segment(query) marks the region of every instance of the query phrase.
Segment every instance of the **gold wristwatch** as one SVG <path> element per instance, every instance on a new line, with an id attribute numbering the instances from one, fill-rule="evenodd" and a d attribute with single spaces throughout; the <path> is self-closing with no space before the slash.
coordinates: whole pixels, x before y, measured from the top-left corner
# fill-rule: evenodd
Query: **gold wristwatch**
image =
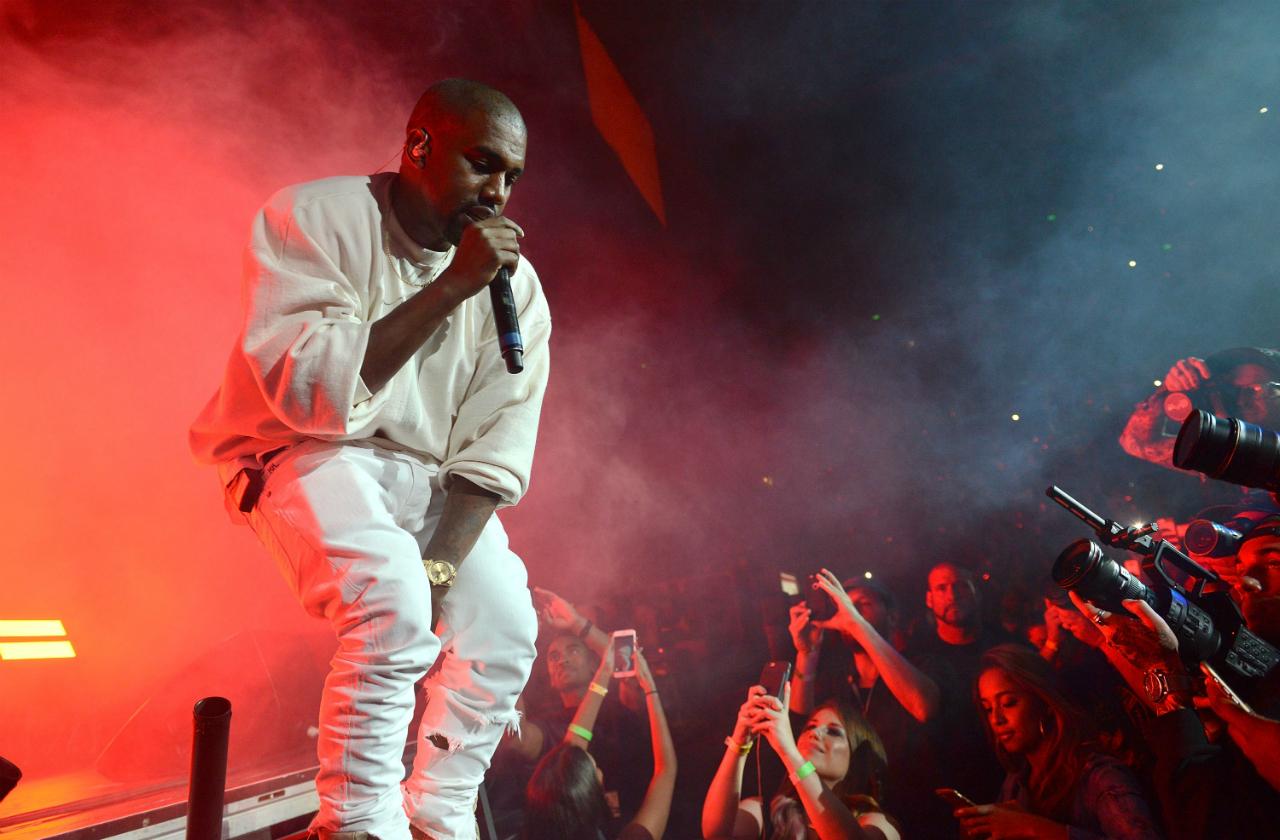
<path id="1" fill-rule="evenodd" d="M 423 560 L 430 586 L 447 588 L 452 586 L 456 577 L 456 567 L 447 561 L 433 560 Z"/>

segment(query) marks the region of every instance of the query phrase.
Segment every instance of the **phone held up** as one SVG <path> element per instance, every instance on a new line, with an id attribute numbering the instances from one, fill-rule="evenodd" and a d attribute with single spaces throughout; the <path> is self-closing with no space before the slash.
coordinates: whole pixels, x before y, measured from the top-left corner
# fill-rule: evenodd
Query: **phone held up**
<path id="1" fill-rule="evenodd" d="M 783 690 L 789 680 L 791 671 L 791 663 L 787 661 L 772 661 L 766 664 L 761 674 L 759 684 L 765 688 L 766 694 L 781 699 Z"/>
<path id="2" fill-rule="evenodd" d="M 810 619 L 816 621 L 830 620 L 836 613 L 835 604 L 825 591 L 818 588 L 816 574 L 808 575 L 803 586 L 797 576 L 791 573 L 783 572 L 779 574 L 781 591 L 796 603 L 803 600 L 810 610 Z"/>
<path id="3" fill-rule="evenodd" d="M 612 633 L 613 645 L 613 678 L 633 677 L 636 673 L 636 652 L 637 648 L 636 633 L 634 629 L 616 630 Z"/>
<path id="4" fill-rule="evenodd" d="M 939 788 L 935 790 L 935 794 L 945 801 L 949 805 L 953 808 L 974 807 L 976 804 L 963 794 L 953 788 Z"/>

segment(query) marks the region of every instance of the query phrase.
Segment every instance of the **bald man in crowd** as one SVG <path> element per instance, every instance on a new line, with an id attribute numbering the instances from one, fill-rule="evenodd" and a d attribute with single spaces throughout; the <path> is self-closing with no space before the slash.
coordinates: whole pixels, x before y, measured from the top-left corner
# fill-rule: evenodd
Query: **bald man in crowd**
<path id="1" fill-rule="evenodd" d="M 511 550 L 495 509 L 518 502 L 527 489 L 540 410 L 549 370 L 550 315 L 537 276 L 520 251 L 521 229 L 504 211 L 525 164 L 526 130 L 521 114 L 504 94 L 475 82 L 451 78 L 428 88 L 411 113 L 398 172 L 315 181 L 281 190 L 256 216 L 246 258 L 243 323 L 220 389 L 191 428 L 191 447 L 199 461 L 218 465 L 230 512 L 255 530 L 307 612 L 332 624 L 339 644 L 322 695 L 318 742 L 320 807 L 311 832 L 321 838 L 473 838 L 475 794 L 505 728 L 518 725 L 515 703 L 531 670 L 537 626 L 523 563 Z M 524 342 L 524 371 L 513 376 L 503 364 L 486 287 L 502 267 L 508 268 Z M 415 703 L 414 685 L 425 676 L 426 697 L 413 771 L 405 782 L 401 760 Z"/>

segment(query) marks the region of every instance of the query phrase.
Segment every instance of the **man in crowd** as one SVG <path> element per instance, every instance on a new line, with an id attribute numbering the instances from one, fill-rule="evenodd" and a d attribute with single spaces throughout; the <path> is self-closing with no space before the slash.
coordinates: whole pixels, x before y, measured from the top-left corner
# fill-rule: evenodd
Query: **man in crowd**
<path id="1" fill-rule="evenodd" d="M 534 588 L 534 601 L 544 627 L 549 631 L 544 656 L 549 682 L 555 697 L 548 703 L 529 702 L 525 720 L 518 734 L 505 739 L 499 754 L 501 780 L 493 780 L 506 792 L 527 782 L 535 763 L 562 740 L 585 694 L 589 691 L 593 677 L 610 642 L 610 636 L 583 615 L 571 603 L 549 590 Z M 604 698 L 594 728 L 590 751 L 604 776 L 606 798 L 615 818 L 629 819 L 641 805 L 652 770 L 652 755 L 648 748 L 650 735 L 644 696 L 633 679 L 615 681 L 616 690 Z"/>
<path id="2" fill-rule="evenodd" d="M 519 502 L 528 485 L 538 418 L 548 373 L 549 312 L 536 275 L 519 248 L 520 227 L 504 215 L 511 190 L 525 166 L 526 130 L 521 114 L 504 94 L 475 82 L 452 78 L 425 91 L 410 116 L 398 172 L 323 180 L 282 190 L 256 217 L 246 260 L 244 321 L 220 390 L 194 424 L 190 440 L 197 459 L 218 466 L 232 513 L 246 520 L 270 552 L 305 610 L 332 623 L 339 643 L 322 695 L 318 743 L 319 810 L 311 830 L 324 838 L 473 838 L 475 794 L 505 727 L 518 723 L 515 704 L 533 665 L 536 622 L 522 562 L 510 549 L 494 509 Z M 503 267 L 508 270 L 524 339 L 524 372 L 511 376 L 501 357 L 486 287 Z M 425 675 L 426 698 L 413 773 L 403 782 L 402 754 L 414 705 L 414 684 Z"/>
<path id="3" fill-rule="evenodd" d="M 931 626 L 919 626 L 908 647 L 908 653 L 921 671 L 935 682 L 942 698 L 936 722 L 929 735 L 935 765 L 933 775 L 937 785 L 958 788 L 976 802 L 993 801 L 1004 774 L 985 736 L 983 724 L 973 703 L 973 686 L 979 672 L 981 655 L 995 645 L 1019 641 L 1016 637 L 987 627 L 983 622 L 980 598 L 972 571 L 949 561 L 942 561 L 928 572 L 925 601 Z M 950 811 L 945 807 L 940 811 L 949 817 Z"/>

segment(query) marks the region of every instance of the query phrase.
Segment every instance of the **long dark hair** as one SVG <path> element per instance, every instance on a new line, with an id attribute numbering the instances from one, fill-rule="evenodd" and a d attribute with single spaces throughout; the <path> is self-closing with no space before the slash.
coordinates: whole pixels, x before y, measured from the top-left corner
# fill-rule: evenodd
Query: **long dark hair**
<path id="1" fill-rule="evenodd" d="M 527 786 L 522 840 L 597 840 L 609 814 L 608 806 L 591 758 L 583 748 L 562 743 L 549 751 L 537 765 Z"/>
<path id="2" fill-rule="evenodd" d="M 849 767 L 844 777 L 831 787 L 831 791 L 855 814 L 881 810 L 879 803 L 884 794 L 884 778 L 887 762 L 883 744 L 877 732 L 853 704 L 844 699 L 833 698 L 815 708 L 809 719 L 824 709 L 834 711 L 842 722 L 850 752 Z M 770 804 L 771 840 L 787 840 L 806 837 L 808 821 L 793 784 L 788 779 Z"/>
<path id="3" fill-rule="evenodd" d="M 1090 739 L 1092 732 L 1087 716 L 1055 687 L 1051 667 L 1034 651 L 1019 645 L 1004 644 L 994 647 L 983 654 L 979 671 L 973 687 L 975 707 L 982 708 L 977 684 L 983 674 L 993 669 L 1002 671 L 1018 689 L 1028 694 L 1042 712 L 1042 734 L 1049 742 L 1049 760 L 1041 773 L 1029 777 L 1027 787 L 1032 806 L 1038 814 L 1052 818 L 1065 817 L 1075 787 L 1088 756 L 1099 749 Z M 983 715 L 985 729 L 990 743 L 1003 767 L 1010 772 L 1020 772 L 1026 765 L 1025 757 L 1010 755 L 993 736 L 989 720 Z"/>

